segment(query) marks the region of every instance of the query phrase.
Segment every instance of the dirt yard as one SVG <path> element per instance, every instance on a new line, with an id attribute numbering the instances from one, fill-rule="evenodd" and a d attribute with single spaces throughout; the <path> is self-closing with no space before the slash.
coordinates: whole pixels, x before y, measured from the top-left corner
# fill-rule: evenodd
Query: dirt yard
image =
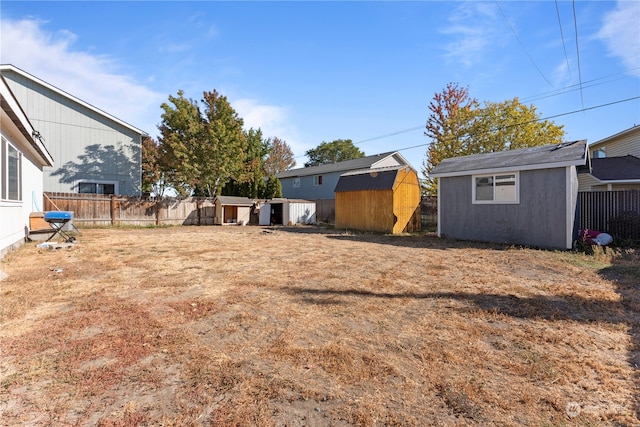
<path id="1" fill-rule="evenodd" d="M 0 260 L 0 269 L 8 276 L 0 282 L 0 424 L 8 426 L 307 426 L 387 425 L 614 426 L 640 425 L 640 255 L 637 251 L 590 255 L 448 241 L 425 235 L 391 236 L 346 233 L 315 228 L 267 229 L 260 227 L 176 227 L 140 229 L 86 229 L 72 249 L 47 250 L 30 243 Z"/>

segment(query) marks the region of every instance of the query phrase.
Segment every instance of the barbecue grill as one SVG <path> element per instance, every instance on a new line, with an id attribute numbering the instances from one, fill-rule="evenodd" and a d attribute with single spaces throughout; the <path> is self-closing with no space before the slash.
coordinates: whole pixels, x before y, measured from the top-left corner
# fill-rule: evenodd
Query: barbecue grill
<path id="1" fill-rule="evenodd" d="M 75 241 L 75 237 L 71 235 L 69 230 L 64 229 L 68 223 L 75 231 L 78 231 L 72 222 L 73 218 L 73 212 L 63 211 L 51 211 L 45 213 L 43 218 L 50 226 L 54 232 L 47 240 L 48 241 L 52 239 L 57 235 L 61 236 L 68 243 Z"/>

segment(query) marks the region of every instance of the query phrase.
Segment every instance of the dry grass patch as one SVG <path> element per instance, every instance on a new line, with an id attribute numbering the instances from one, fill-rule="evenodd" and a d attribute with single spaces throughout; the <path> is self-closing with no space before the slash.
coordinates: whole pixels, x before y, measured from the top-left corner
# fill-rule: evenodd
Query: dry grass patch
<path id="1" fill-rule="evenodd" d="M 595 256 L 448 241 L 428 236 L 391 236 L 341 233 L 315 228 L 278 229 L 271 234 L 258 227 L 180 227 L 153 229 L 86 229 L 72 250 L 50 251 L 28 244 L 0 261 L 0 268 L 10 276 L 0 283 L 0 424 L 133 426 L 152 425 L 404 425 L 639 425 L 640 305 L 640 260 L 637 251 L 600 253 Z"/>

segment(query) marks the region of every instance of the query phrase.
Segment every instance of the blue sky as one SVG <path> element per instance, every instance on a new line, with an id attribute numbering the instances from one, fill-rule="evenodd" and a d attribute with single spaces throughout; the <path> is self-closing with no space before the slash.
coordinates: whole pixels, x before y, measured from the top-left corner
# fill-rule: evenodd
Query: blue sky
<path id="1" fill-rule="evenodd" d="M 541 116 L 564 126 L 569 140 L 586 139 L 591 143 L 640 123 L 640 1 L 586 1 L 478 2 L 446 1 L 375 2 L 361 1 L 218 2 L 122 1 L 100 2 L 40 2 L 3 0 L 0 4 L 0 63 L 13 65 L 157 137 L 161 114 L 160 104 L 182 89 L 189 98 L 200 100 L 203 92 L 215 89 L 226 96 L 248 127 L 261 128 L 265 137 L 281 137 L 292 147 L 299 167 L 305 162 L 304 152 L 326 140 L 351 139 L 367 154 L 399 150 L 415 168 L 420 169 L 430 140 L 423 134 L 430 100 L 450 82 L 469 88 L 470 95 L 480 101 L 500 102 L 517 97 L 527 105 L 533 104 Z"/>

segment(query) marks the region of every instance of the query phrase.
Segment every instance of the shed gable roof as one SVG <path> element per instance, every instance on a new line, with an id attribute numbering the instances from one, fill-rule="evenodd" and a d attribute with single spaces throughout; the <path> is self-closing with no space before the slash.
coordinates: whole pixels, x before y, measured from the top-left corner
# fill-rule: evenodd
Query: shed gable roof
<path id="1" fill-rule="evenodd" d="M 439 163 L 429 174 L 430 177 L 437 177 L 458 176 L 492 172 L 543 169 L 571 166 L 582 166 L 588 164 L 587 140 L 579 140 L 565 143 L 495 152 L 448 158 Z"/>
<path id="2" fill-rule="evenodd" d="M 11 64 L 0 64 L 0 73 L 8 71 L 18 74 L 28 79 L 41 86 L 53 91 L 58 94 L 78 104 L 95 112 L 104 117 L 141 135 L 147 135 L 147 133 L 115 117 L 84 101 L 30 74 Z"/>
<path id="3" fill-rule="evenodd" d="M 410 164 L 397 152 L 387 152 L 344 161 L 288 170 L 277 174 L 277 178 L 281 179 L 284 178 L 335 173 L 339 173 L 357 170 L 375 168 L 377 164 L 384 164 L 389 162 L 404 166 Z"/>
<path id="4" fill-rule="evenodd" d="M 384 190 L 392 190 L 397 176 L 398 172 L 402 167 L 395 167 L 391 168 L 374 169 L 363 171 L 358 171 L 341 175 L 335 189 L 335 193 L 342 192 L 361 191 Z"/>
<path id="5" fill-rule="evenodd" d="M 245 197 L 233 196 L 216 196 L 216 200 L 220 202 L 221 205 L 245 206 L 253 206 L 254 204 L 253 200 Z"/>

